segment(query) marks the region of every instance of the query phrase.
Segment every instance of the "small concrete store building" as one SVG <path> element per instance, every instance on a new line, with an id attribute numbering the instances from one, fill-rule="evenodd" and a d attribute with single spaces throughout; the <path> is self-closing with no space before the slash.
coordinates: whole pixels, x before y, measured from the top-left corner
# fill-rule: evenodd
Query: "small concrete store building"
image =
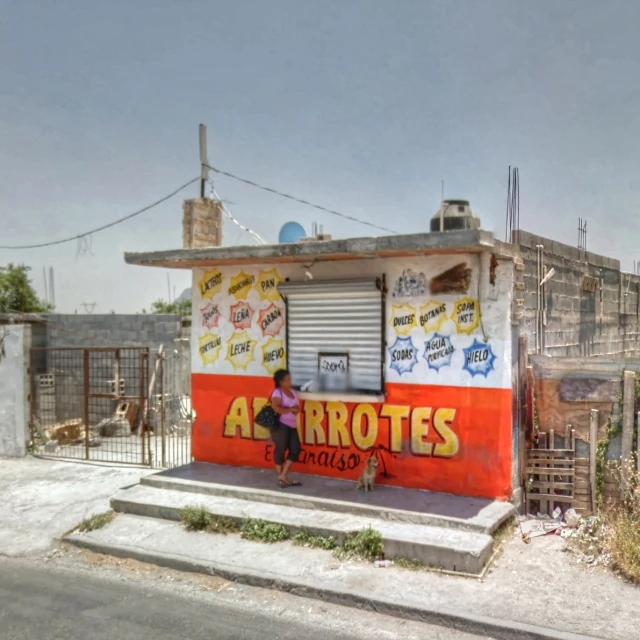
<path id="1" fill-rule="evenodd" d="M 461 495 L 510 500 L 519 485 L 517 466 L 517 432 L 512 383 L 517 357 L 517 327 L 511 324 L 515 269 L 510 246 L 496 241 L 491 233 L 476 229 L 386 237 L 302 242 L 262 246 L 200 248 L 125 255 L 129 264 L 193 270 L 192 350 L 193 454 L 195 460 L 226 465 L 273 468 L 273 448 L 268 432 L 253 421 L 273 390 L 273 373 L 288 367 L 303 403 L 298 425 L 304 453 L 293 471 L 355 481 L 369 456 L 376 455 L 380 464 L 378 483 Z M 348 374 L 349 389 L 331 391 L 330 382 Z"/>

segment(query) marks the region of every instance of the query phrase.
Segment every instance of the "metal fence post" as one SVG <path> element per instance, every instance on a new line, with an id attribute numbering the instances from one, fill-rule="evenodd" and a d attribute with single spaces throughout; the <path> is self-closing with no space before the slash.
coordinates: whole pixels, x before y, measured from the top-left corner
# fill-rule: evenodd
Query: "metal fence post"
<path id="1" fill-rule="evenodd" d="M 161 442 L 161 464 L 164 469 L 166 466 L 166 446 L 165 423 L 165 406 L 164 383 L 164 354 L 162 351 L 158 354 L 159 362 L 159 376 L 158 378 L 160 390 L 159 396 L 160 402 L 160 420 Z"/>
<path id="2" fill-rule="evenodd" d="M 89 355 L 89 351 L 86 347 L 83 351 L 83 367 L 84 389 L 84 416 L 85 438 L 85 457 L 88 461 L 90 456 L 89 447 L 89 396 L 90 390 Z"/>

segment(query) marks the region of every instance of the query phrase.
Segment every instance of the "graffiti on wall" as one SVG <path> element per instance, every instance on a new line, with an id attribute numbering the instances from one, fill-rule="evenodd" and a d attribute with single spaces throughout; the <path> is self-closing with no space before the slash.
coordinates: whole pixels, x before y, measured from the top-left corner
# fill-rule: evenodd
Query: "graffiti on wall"
<path id="1" fill-rule="evenodd" d="M 453 267 L 442 272 L 431 279 L 429 289 L 432 295 L 445 294 L 466 294 L 469 288 L 472 277 L 472 271 L 467 265 L 467 263 L 459 263 Z"/>

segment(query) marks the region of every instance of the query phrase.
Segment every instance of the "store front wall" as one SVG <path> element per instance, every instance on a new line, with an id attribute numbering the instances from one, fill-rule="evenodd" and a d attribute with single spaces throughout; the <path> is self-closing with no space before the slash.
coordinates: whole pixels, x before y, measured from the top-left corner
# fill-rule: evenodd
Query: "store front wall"
<path id="1" fill-rule="evenodd" d="M 508 499 L 511 495 L 512 429 L 510 302 L 512 273 L 508 264 L 501 265 L 490 279 L 489 256 L 443 255 L 419 258 L 374 259 L 312 265 L 266 265 L 194 269 L 192 388 L 195 417 L 192 452 L 196 460 L 224 464 L 273 467 L 273 448 L 267 432 L 252 421 L 273 390 L 272 374 L 290 361 L 295 383 L 302 384 L 317 361 L 317 350 L 346 351 L 358 385 L 358 397 L 341 392 L 327 395 L 304 394 L 298 426 L 304 451 L 296 471 L 348 479 L 357 478 L 367 457 L 376 455 L 380 463 L 379 483 L 467 495 Z M 376 335 L 375 301 L 349 293 L 341 297 L 330 288 L 315 297 L 328 303 L 318 305 L 318 328 L 314 328 L 313 299 L 305 294 L 317 284 L 348 279 L 385 280 L 386 296 L 380 294 L 382 323 Z M 295 309 L 293 293 L 288 297 L 291 344 L 287 343 L 287 306 L 277 289 L 300 290 Z"/>

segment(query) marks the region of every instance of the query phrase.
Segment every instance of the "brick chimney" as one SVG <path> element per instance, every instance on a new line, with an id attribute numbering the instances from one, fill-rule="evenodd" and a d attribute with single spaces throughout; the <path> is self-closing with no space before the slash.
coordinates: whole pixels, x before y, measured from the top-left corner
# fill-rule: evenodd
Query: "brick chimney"
<path id="1" fill-rule="evenodd" d="M 208 198 L 200 198 L 183 201 L 183 249 L 191 249 L 222 246 L 222 202 Z"/>

